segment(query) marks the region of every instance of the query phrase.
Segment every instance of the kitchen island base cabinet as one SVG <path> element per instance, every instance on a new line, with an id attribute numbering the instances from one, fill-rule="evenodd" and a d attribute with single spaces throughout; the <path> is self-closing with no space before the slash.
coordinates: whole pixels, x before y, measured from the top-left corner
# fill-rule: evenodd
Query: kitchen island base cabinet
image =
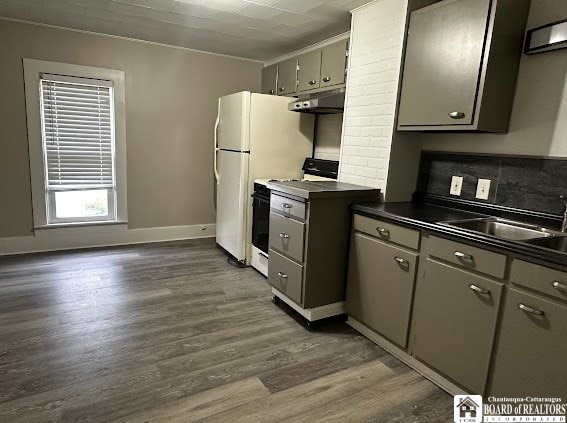
<path id="1" fill-rule="evenodd" d="M 416 283 L 410 346 L 413 355 L 472 393 L 481 395 L 485 392 L 503 284 L 452 267 L 432 260 L 428 258 Z"/>
<path id="2" fill-rule="evenodd" d="M 387 244 L 372 237 L 356 232 L 352 237 L 348 271 L 346 299 L 346 307 L 348 314 L 402 347 L 406 347 L 411 305 L 414 287 L 418 254 Z"/>
<path id="3" fill-rule="evenodd" d="M 494 369 L 489 394 L 495 396 L 518 396 L 561 397 L 564 403 L 567 399 L 567 304 L 561 304 L 512 288 L 508 292 L 504 308 L 499 339 L 496 347 Z"/>

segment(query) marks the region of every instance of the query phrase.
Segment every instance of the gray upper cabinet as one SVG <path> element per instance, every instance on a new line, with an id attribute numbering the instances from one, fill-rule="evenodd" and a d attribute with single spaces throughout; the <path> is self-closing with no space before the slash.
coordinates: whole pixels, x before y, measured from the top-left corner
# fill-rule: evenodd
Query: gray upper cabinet
<path id="1" fill-rule="evenodd" d="M 496 349 L 492 381 L 489 391 L 490 395 L 519 397 L 526 396 L 555 397 L 567 398 L 567 368 L 566 364 L 567 350 L 567 305 L 548 300 L 538 295 L 529 294 L 516 289 L 509 289 L 503 313 L 499 340 Z"/>
<path id="2" fill-rule="evenodd" d="M 321 50 L 317 50 L 303 54 L 298 57 L 298 91 L 300 92 L 315 89 L 320 87 L 321 59 Z"/>
<path id="3" fill-rule="evenodd" d="M 470 130 L 494 132 L 506 132 L 509 124 L 526 21 L 529 8 L 529 0 L 445 0 L 411 13 L 404 64 L 398 122 L 398 130 Z"/>
<path id="4" fill-rule="evenodd" d="M 492 350 L 503 284 L 452 267 L 448 265 L 427 259 L 416 285 L 412 322 L 411 347 L 414 355 L 463 387 L 470 392 L 482 395 L 485 390 Z"/>
<path id="5" fill-rule="evenodd" d="M 264 94 L 276 95 L 277 91 L 277 74 L 278 68 L 276 64 L 265 67 L 262 71 L 261 93 Z"/>
<path id="6" fill-rule="evenodd" d="M 336 85 L 344 84 L 345 82 L 346 67 L 347 63 L 348 40 L 343 40 L 321 48 L 321 71 L 320 75 L 321 83 L 321 87 L 330 87 Z"/>
<path id="7" fill-rule="evenodd" d="M 369 327 L 402 347 L 406 347 L 412 298 L 413 294 L 418 254 L 390 245 L 361 233 L 355 232 L 352 238 L 348 271 L 346 298 L 346 307 L 348 314 Z"/>
<path id="8" fill-rule="evenodd" d="M 297 78 L 297 58 L 291 58 L 277 64 L 278 68 L 278 80 L 277 87 L 278 85 L 277 94 L 282 95 L 292 94 L 296 92 Z"/>

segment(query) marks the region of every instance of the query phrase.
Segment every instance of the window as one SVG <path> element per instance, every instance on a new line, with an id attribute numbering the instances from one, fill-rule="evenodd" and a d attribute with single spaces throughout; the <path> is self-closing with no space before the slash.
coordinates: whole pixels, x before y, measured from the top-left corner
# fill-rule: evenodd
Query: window
<path id="1" fill-rule="evenodd" d="M 45 187 L 47 198 L 47 223 L 59 223 L 81 221 L 116 220 L 114 170 L 114 122 L 112 82 L 43 74 L 41 78 L 41 111 L 43 150 L 45 169 Z"/>
<path id="2" fill-rule="evenodd" d="M 34 220 L 36 228 L 65 224 L 91 224 L 101 222 L 124 222 L 126 217 L 125 166 L 124 73 L 119 71 L 24 59 L 24 67 L 26 86 L 26 96 Z"/>

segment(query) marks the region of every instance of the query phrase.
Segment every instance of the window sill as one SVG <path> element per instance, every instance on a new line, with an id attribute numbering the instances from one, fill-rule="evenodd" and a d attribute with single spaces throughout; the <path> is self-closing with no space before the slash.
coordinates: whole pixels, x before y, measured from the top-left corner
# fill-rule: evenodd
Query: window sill
<path id="1" fill-rule="evenodd" d="M 38 236 L 67 235 L 67 234 L 88 233 L 113 232 L 120 231 L 128 229 L 128 221 L 94 221 L 92 222 L 62 223 L 51 224 L 38 226 L 34 228 L 35 235 Z"/>

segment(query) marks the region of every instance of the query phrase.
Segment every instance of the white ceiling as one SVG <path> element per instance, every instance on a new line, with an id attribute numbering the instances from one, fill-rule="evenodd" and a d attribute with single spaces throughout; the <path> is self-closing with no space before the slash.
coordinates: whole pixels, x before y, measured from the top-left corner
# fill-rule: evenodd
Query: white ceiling
<path id="1" fill-rule="evenodd" d="M 349 30 L 351 10 L 371 0 L 0 0 L 0 16 L 25 20 L 90 31 L 139 39 L 259 60 L 268 60 L 301 48 Z"/>

